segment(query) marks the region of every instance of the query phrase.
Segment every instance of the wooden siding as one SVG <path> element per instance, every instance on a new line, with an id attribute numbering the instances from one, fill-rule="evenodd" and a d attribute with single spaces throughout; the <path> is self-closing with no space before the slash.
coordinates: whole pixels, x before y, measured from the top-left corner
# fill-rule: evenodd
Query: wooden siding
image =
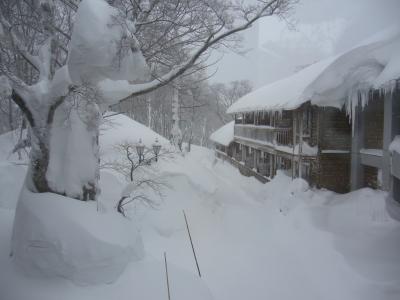
<path id="1" fill-rule="evenodd" d="M 340 110 L 336 108 L 328 107 L 319 108 L 319 140 L 318 142 L 320 150 L 351 150 L 351 124 L 349 119 L 344 110 Z"/>
<path id="2" fill-rule="evenodd" d="M 340 193 L 345 193 L 350 191 L 350 154 L 321 154 L 319 157 L 319 162 L 317 174 L 317 186 L 320 188 L 324 188 Z"/>
<path id="3" fill-rule="evenodd" d="M 363 123 L 365 127 L 364 142 L 364 148 L 369 149 L 383 149 L 383 138 L 384 116 L 384 97 L 380 96 L 378 92 L 373 93 L 373 97 L 364 108 L 363 113 Z"/>

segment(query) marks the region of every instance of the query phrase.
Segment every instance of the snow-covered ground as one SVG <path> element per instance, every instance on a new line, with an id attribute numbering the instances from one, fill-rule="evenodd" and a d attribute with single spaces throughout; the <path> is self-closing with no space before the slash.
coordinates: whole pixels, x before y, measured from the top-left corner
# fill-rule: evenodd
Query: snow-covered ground
<path id="1" fill-rule="evenodd" d="M 291 179 L 280 173 L 271 183 L 261 184 L 253 178 L 242 177 L 238 171 L 227 163 L 216 160 L 212 151 L 194 146 L 191 152 L 184 156 L 178 155 L 173 159 L 164 159 L 153 165 L 152 171 L 167 182 L 171 188 L 164 190 L 164 198 L 155 209 L 139 204 L 134 204 L 128 212 L 130 220 L 127 224 L 138 227 L 142 237 L 146 255 L 143 260 L 130 263 L 118 280 L 114 283 L 91 286 L 78 286 L 63 278 L 34 278 L 24 275 L 13 263 L 9 256 L 11 234 L 15 205 L 26 167 L 5 161 L 9 155 L 2 155 L 0 165 L 0 300 L 42 299 L 167 299 L 163 252 L 167 254 L 172 299 L 214 299 L 218 300 L 251 299 L 364 299 L 400 299 L 400 223 L 390 219 L 385 210 L 384 204 L 385 192 L 364 189 L 344 195 L 310 189 L 304 181 Z M 99 201 L 106 207 L 112 208 L 124 185 L 124 179 L 111 170 L 103 170 L 101 181 L 102 195 Z M 103 132 L 101 144 L 108 152 L 109 157 L 114 155 L 107 141 L 137 139 L 139 135 L 147 135 L 135 123 L 122 117 L 114 117 L 125 125 L 132 122 L 132 131 L 115 129 Z M 202 276 L 199 279 L 183 215 L 183 208 L 187 216 Z M 0 151 L 7 153 L 7 143 L 4 136 L 0 136 Z"/>

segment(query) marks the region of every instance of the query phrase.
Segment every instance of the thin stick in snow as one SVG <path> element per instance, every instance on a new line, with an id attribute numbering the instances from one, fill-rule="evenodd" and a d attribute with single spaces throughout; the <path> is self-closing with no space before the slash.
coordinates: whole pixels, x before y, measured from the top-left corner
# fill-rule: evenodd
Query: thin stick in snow
<path id="1" fill-rule="evenodd" d="M 169 279 L 168 272 L 167 260 L 166 256 L 166 252 L 164 252 L 164 260 L 165 264 L 166 278 L 167 288 L 168 296 L 168 300 L 171 300 L 170 295 Z"/>
<path id="2" fill-rule="evenodd" d="M 187 230 L 189 237 L 193 253 L 197 268 L 199 276 L 200 277 L 201 277 L 201 273 L 200 271 L 198 262 L 194 247 L 192 240 L 191 234 L 190 232 L 188 223 L 186 215 L 184 210 L 183 209 L 183 213 L 187 229 Z"/>

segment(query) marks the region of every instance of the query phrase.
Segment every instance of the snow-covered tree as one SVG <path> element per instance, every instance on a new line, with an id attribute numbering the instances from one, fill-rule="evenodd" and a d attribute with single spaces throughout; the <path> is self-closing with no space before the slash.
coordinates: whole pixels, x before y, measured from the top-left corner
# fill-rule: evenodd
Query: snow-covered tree
<path id="1" fill-rule="evenodd" d="M 236 33 L 245 30 L 261 17 L 273 15 L 284 16 L 292 4 L 292 0 L 258 0 L 255 4 L 245 5 L 217 0 L 155 1 L 123 1 L 85 0 L 81 2 L 72 0 L 47 0 L 17 1 L 6 0 L 1 3 L 0 22 L 1 50 L 0 71 L 3 77 L 2 88 L 20 109 L 27 121 L 31 138 L 30 164 L 25 187 L 34 192 L 51 192 L 82 200 L 95 199 L 98 191 L 98 130 L 102 112 L 111 105 L 130 97 L 147 93 L 165 85 L 181 76 L 195 71 L 208 56 L 210 50 L 237 42 Z M 24 60 L 28 70 L 34 74 L 28 79 L 14 68 L 10 55 L 15 55 Z M 149 74 L 147 63 L 156 64 L 156 74 Z"/>

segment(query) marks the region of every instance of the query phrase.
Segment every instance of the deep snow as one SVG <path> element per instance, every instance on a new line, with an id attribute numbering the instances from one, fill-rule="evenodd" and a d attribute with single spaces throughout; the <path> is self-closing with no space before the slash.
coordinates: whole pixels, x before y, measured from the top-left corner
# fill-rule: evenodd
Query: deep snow
<path id="1" fill-rule="evenodd" d="M 281 173 L 269 184 L 261 184 L 253 178 L 244 177 L 231 165 L 215 159 L 212 151 L 195 146 L 190 153 L 153 164 L 153 172 L 165 179 L 172 188 L 165 190 L 165 198 L 155 210 L 136 202 L 128 212 L 132 226 L 138 227 L 143 240 L 146 256 L 145 260 L 130 263 L 117 281 L 112 284 L 82 287 L 62 278 L 33 278 L 25 276 L 13 263 L 9 255 L 11 231 L 14 214 L 13 202 L 18 198 L 17 192 L 23 181 L 19 179 L 23 166 L 4 161 L 0 165 L 0 191 L 8 191 L 0 194 L 0 299 L 10 300 L 31 299 L 167 299 L 163 261 L 163 251 L 167 253 L 169 267 L 172 299 L 211 299 L 210 293 L 216 299 L 364 299 L 399 299 L 400 295 L 400 225 L 386 214 L 384 201 L 387 193 L 366 189 L 344 195 L 310 189 L 303 180 L 292 180 Z M 125 183 L 123 178 L 109 170 L 102 170 L 100 183 L 103 193 L 99 200 L 105 207 L 112 208 Z M 117 135 L 121 140 L 147 135 L 141 130 L 134 131 L 113 129 L 111 139 L 106 130 L 102 132 L 101 145 L 107 147 L 106 140 L 114 141 Z M 202 275 L 199 280 L 181 209 L 186 211 Z M 125 124 L 132 123 L 132 128 L 142 128 L 133 121 L 124 118 Z M 112 148 L 109 144 L 107 156 L 119 155 L 112 152 Z M 6 175 L 17 178 L 15 181 L 3 180 Z"/>

